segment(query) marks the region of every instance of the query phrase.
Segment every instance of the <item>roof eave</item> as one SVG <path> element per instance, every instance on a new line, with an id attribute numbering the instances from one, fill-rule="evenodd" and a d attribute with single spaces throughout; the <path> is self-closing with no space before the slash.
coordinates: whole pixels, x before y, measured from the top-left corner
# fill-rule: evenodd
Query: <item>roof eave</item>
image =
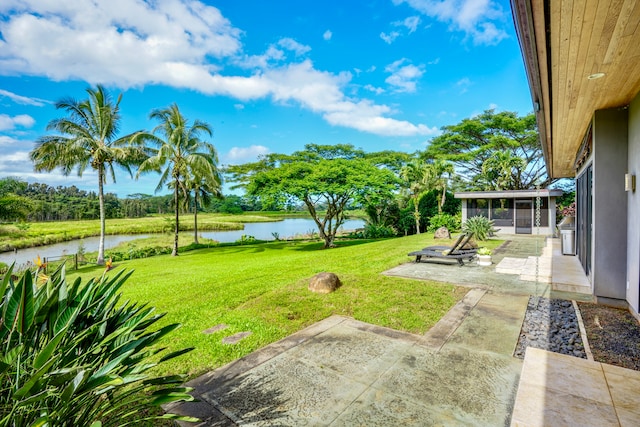
<path id="1" fill-rule="evenodd" d="M 551 125 L 551 91 L 550 74 L 547 69 L 548 60 L 546 60 L 548 52 L 547 39 L 547 20 L 545 16 L 534 16 L 534 1 L 536 10 L 548 11 L 547 0 L 511 0 L 512 12 L 515 27 L 521 49 L 532 98 L 533 106 L 537 121 L 539 136 L 548 176 L 552 178 L 559 178 L 554 176 Z M 544 64 L 541 64 L 540 58 L 543 59 Z"/>

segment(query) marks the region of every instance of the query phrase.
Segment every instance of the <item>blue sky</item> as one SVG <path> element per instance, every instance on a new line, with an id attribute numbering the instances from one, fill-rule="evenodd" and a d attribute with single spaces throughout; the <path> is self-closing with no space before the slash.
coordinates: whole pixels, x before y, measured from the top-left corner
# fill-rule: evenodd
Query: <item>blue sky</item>
<path id="1" fill-rule="evenodd" d="M 1 0 L 0 5 L 0 177 L 10 176 L 51 185 L 75 185 L 88 191 L 97 189 L 96 175 L 88 169 L 80 179 L 76 174 L 64 178 L 59 172 L 36 174 L 27 156 L 38 137 L 45 135 L 47 122 L 64 114 L 52 104 L 63 97 L 85 98 L 85 88 L 103 83 L 115 97 L 121 92 L 122 134 L 156 126 L 148 117 L 151 110 L 177 103 L 186 117 L 206 121 L 214 128 L 213 140 L 222 165 L 246 163 L 268 152 L 287 153 L 302 149 L 306 143 L 328 144 L 347 143 L 368 151 L 395 150 L 411 152 L 424 149 L 442 126 L 453 124 L 490 108 L 526 114 L 533 110 L 508 0 L 272 0 L 209 0 L 203 1 L 181 0 Z M 109 182 L 105 190 L 123 197 L 132 193 L 153 194 L 159 176 L 148 175 L 135 182 L 125 174 L 118 174 L 116 184 Z"/>

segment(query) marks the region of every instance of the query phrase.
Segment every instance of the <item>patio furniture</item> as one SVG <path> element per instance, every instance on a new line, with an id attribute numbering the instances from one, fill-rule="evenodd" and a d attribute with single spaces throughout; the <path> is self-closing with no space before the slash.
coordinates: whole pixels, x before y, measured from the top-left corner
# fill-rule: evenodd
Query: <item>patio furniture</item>
<path id="1" fill-rule="evenodd" d="M 476 257 L 477 249 L 473 248 L 469 249 L 464 249 L 464 248 L 472 237 L 474 233 L 466 233 L 460 235 L 456 240 L 452 246 L 432 246 L 426 247 L 419 251 L 415 251 L 408 254 L 408 256 L 416 256 L 415 263 L 421 262 L 424 257 L 426 261 L 435 260 L 455 260 L 460 266 L 464 265 L 464 260 L 467 259 L 471 261 Z"/>

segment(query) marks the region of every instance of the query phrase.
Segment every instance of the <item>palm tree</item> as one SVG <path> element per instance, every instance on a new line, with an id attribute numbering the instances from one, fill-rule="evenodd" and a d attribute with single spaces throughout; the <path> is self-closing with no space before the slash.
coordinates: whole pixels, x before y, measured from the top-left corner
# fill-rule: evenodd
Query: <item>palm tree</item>
<path id="1" fill-rule="evenodd" d="M 446 193 L 448 180 L 454 173 L 454 168 L 453 164 L 442 159 L 438 159 L 431 163 L 427 164 L 425 178 L 427 190 L 434 189 L 441 191 L 441 196 L 438 201 L 438 213 L 442 215 L 442 209 L 446 199 Z"/>
<path id="2" fill-rule="evenodd" d="M 51 171 L 59 167 L 64 175 L 68 175 L 76 168 L 79 177 L 90 166 L 97 174 L 100 217 L 100 236 L 97 263 L 104 264 L 105 208 L 103 187 L 108 173 L 115 183 L 114 165 L 120 166 L 132 175 L 131 166 L 141 162 L 144 157 L 142 150 L 129 144 L 132 135 L 116 138 L 119 128 L 120 115 L 119 108 L 122 96 L 121 93 L 114 103 L 105 88 L 99 85 L 95 89 L 87 88 L 88 99 L 80 101 L 70 98 L 58 101 L 55 105 L 57 109 L 65 110 L 69 117 L 52 120 L 47 126 L 47 131 L 56 131 L 57 135 L 43 136 L 36 141 L 36 147 L 30 152 L 30 158 L 34 163 L 36 171 Z"/>
<path id="3" fill-rule="evenodd" d="M 425 162 L 416 159 L 402 167 L 400 171 L 400 175 L 404 182 L 406 188 L 409 192 L 409 197 L 413 200 L 414 206 L 414 216 L 416 227 L 416 234 L 420 234 L 420 223 L 419 200 L 420 198 L 428 188 L 427 185 L 427 180 L 429 171 L 428 166 Z"/>
<path id="4" fill-rule="evenodd" d="M 488 190 L 511 190 L 520 189 L 520 172 L 526 168 L 526 161 L 520 157 L 514 156 L 510 151 L 495 151 L 482 165 L 482 174 L 487 183 Z"/>
<path id="5" fill-rule="evenodd" d="M 175 223 L 174 243 L 172 255 L 177 257 L 178 249 L 180 194 L 185 195 L 189 192 L 187 186 L 188 178 L 196 174 L 208 182 L 214 182 L 219 173 L 216 165 L 217 154 L 213 145 L 203 141 L 199 138 L 202 133 L 212 136 L 212 129 L 207 123 L 197 120 L 190 125 L 175 103 L 166 108 L 151 111 L 150 118 L 161 121 L 151 133 L 140 133 L 135 137 L 136 141 L 144 142 L 151 155 L 139 166 L 138 175 L 150 171 L 161 172 L 161 177 L 156 189 L 156 193 L 166 184 L 173 189 L 174 195 Z"/>
<path id="6" fill-rule="evenodd" d="M 197 220 L 199 201 L 200 199 L 202 207 L 210 205 L 213 197 L 220 198 L 222 197 L 221 188 L 221 176 L 217 168 L 213 176 L 202 176 L 199 171 L 192 171 L 191 175 L 186 179 L 185 188 L 189 191 L 188 195 L 193 193 L 194 209 L 194 243 L 198 244 L 198 229 Z M 191 198 L 188 196 L 186 201 Z"/>

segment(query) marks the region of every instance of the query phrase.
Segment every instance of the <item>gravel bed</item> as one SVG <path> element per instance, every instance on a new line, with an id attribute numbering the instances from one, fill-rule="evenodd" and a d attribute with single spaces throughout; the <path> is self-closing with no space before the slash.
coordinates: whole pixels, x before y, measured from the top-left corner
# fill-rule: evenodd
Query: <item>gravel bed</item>
<path id="1" fill-rule="evenodd" d="M 529 300 L 519 339 L 514 356 L 520 358 L 524 358 L 526 348 L 530 346 L 536 348 L 587 359 L 584 348 L 576 315 L 572 302 L 567 300 L 531 296 Z"/>

